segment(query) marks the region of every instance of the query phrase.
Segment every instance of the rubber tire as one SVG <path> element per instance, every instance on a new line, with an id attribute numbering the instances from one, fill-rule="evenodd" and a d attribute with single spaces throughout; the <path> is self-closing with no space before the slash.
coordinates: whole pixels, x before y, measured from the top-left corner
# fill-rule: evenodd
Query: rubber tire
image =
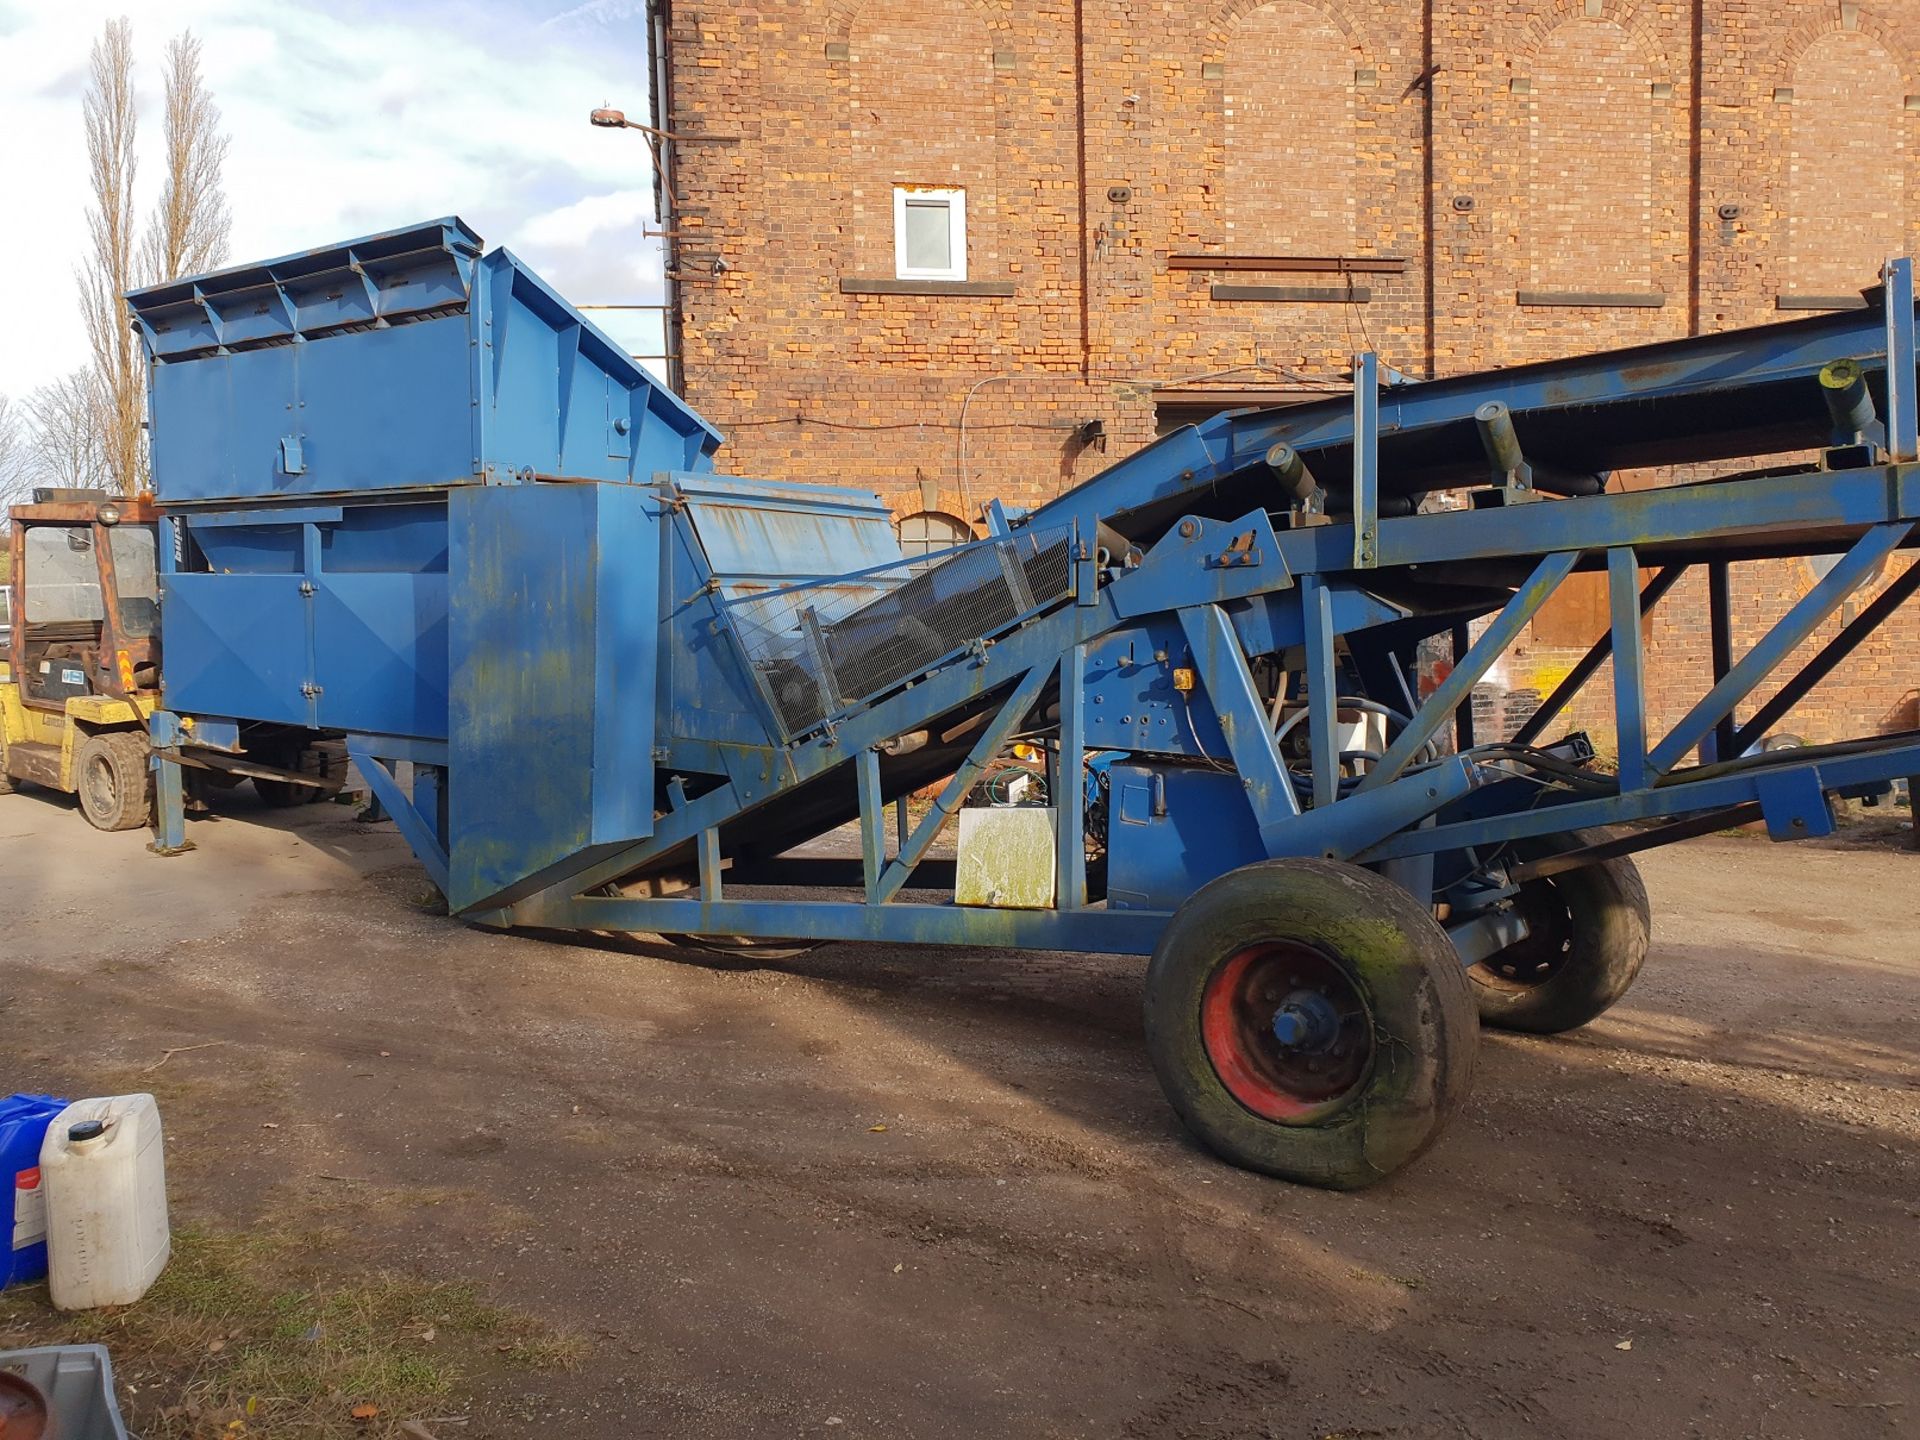
<path id="1" fill-rule="evenodd" d="M 270 809 L 284 809 L 307 804 L 311 788 L 287 782 L 254 777 L 251 782 L 261 802 Z"/>
<path id="2" fill-rule="evenodd" d="M 1561 967 L 1542 982 L 1521 986 L 1502 979 L 1486 961 L 1467 969 L 1483 1022 L 1497 1028 L 1539 1034 L 1560 1033 L 1590 1023 L 1624 996 L 1638 975 L 1651 943 L 1650 905 L 1642 878 L 1630 858 L 1618 857 L 1524 884 L 1519 907 L 1528 912 L 1527 891 L 1542 886 L 1563 906 L 1569 922 Z M 1596 832 L 1571 832 L 1545 837 L 1520 851 L 1523 858 L 1560 853 L 1605 839 Z"/>
<path id="3" fill-rule="evenodd" d="M 323 770 L 316 767 L 312 772 L 329 783 L 321 787 L 299 785 L 284 781 L 255 777 L 252 783 L 261 801 L 269 808 L 282 809 L 330 800 L 339 793 L 346 779 L 347 761 L 345 755 L 335 756 L 329 754 L 327 767 Z M 303 750 L 296 755 L 291 763 L 280 767 L 307 772 L 307 756 L 313 752 Z"/>
<path id="4" fill-rule="evenodd" d="M 146 737 L 120 730 L 87 736 L 81 743 L 75 755 L 76 798 L 82 815 L 96 828 L 113 833 L 148 826 L 153 814 L 154 782 L 150 767 L 151 751 Z M 108 766 L 115 784 L 111 805 L 97 805 L 86 782 L 87 770 L 96 763 Z"/>
<path id="5" fill-rule="evenodd" d="M 1251 1170 L 1322 1188 L 1357 1189 L 1377 1182 L 1415 1160 L 1431 1146 L 1470 1092 L 1480 1030 L 1465 972 L 1444 930 L 1406 889 L 1357 866 L 1321 859 L 1263 861 L 1219 876 L 1188 899 L 1168 923 L 1148 967 L 1143 1005 L 1148 1053 L 1166 1096 L 1189 1130 L 1222 1159 Z M 1201 1039 L 1201 1002 L 1209 978 L 1230 956 L 1247 946 L 1278 938 L 1305 942 L 1326 952 L 1352 978 L 1371 1011 L 1377 1045 L 1372 1066 L 1354 1100 L 1316 1125 L 1289 1125 L 1261 1118 L 1240 1104 L 1223 1085 Z"/>

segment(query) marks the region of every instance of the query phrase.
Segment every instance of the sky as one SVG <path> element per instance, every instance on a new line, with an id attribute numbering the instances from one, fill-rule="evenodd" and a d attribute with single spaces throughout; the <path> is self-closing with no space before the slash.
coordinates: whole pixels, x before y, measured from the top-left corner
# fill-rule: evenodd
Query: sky
<path id="1" fill-rule="evenodd" d="M 640 133 L 589 127 L 588 111 L 607 103 L 644 122 L 648 108 L 644 0 L 394 0 L 332 0 L 324 5 L 274 0 L 0 0 L 0 193 L 7 197 L 0 244 L 0 394 L 16 396 L 88 360 L 74 274 L 86 251 L 88 193 L 81 104 L 90 44 L 112 15 L 132 20 L 138 104 L 136 209 L 142 227 L 163 182 L 162 63 L 168 38 L 187 28 L 203 41 L 203 71 L 232 141 L 224 179 L 233 220 L 229 264 L 261 260 L 449 214 L 462 216 L 492 247 L 508 246 L 576 305 L 660 301 L 660 243 L 643 235 L 652 219 L 651 165 Z M 589 312 L 631 350 L 658 350 L 658 326 L 650 316 Z"/>

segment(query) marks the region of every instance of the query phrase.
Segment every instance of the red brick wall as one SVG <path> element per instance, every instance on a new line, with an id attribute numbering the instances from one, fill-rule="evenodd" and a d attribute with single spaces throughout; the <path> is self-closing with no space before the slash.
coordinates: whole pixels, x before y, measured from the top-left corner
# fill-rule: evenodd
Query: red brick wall
<path id="1" fill-rule="evenodd" d="M 1779 319 L 1779 298 L 1843 295 L 1870 283 L 1880 256 L 1920 250 L 1911 95 L 1920 94 L 1920 2 L 1698 0 L 1375 0 L 672 0 L 674 129 L 739 138 L 677 147 L 688 397 L 729 436 L 721 461 L 737 473 L 840 481 L 876 489 L 898 510 L 975 515 L 990 496 L 1030 506 L 1088 477 L 1154 436 L 1156 390 L 1338 388 L 1352 352 L 1368 347 L 1411 374 L 1448 373 Z M 893 191 L 897 183 L 967 190 L 970 280 L 1011 288 L 1012 294 L 864 295 L 842 285 L 893 276 Z M 1787 726 L 1813 739 L 1912 722 L 1920 616 L 1909 614 L 1804 704 Z M 1339 276 L 1173 269 L 1173 255 L 1331 255 L 1404 261 L 1401 273 L 1356 275 L 1367 304 L 1216 300 L 1215 282 L 1338 288 Z M 1687 581 L 1649 627 L 1657 722 L 1677 719 L 1706 674 L 1703 595 Z M 1515 692 L 1550 689 L 1599 619 L 1591 585 L 1578 581 L 1514 651 L 1501 682 Z M 1811 582 L 1801 561 L 1738 567 L 1737 650 Z M 1107 438 L 1085 445 L 1075 432 L 1099 419 Z"/>

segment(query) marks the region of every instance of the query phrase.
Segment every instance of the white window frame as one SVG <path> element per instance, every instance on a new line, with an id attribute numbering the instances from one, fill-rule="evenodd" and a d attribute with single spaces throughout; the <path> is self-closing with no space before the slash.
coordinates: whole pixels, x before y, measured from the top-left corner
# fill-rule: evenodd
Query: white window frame
<path id="1" fill-rule="evenodd" d="M 895 249 L 896 277 L 903 280 L 966 281 L 968 277 L 967 259 L 966 194 L 965 189 L 949 189 L 897 184 L 894 188 Z M 914 268 L 906 263 L 906 218 L 909 201 L 943 201 L 948 209 L 954 263 L 946 267 L 932 268 Z"/>

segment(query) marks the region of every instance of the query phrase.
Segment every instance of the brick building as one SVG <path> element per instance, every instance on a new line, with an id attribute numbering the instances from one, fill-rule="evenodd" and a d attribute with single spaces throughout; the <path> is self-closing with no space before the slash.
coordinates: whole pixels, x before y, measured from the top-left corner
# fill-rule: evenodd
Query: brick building
<path id="1" fill-rule="evenodd" d="M 1854 304 L 1886 255 L 1920 249 L 1915 133 L 1920 127 L 1920 0 L 1379 0 L 653 0 L 658 76 L 674 144 L 670 178 L 684 391 L 729 437 L 724 462 L 736 473 L 845 482 L 879 490 L 914 543 L 961 536 L 989 497 L 1027 505 L 1050 497 L 1179 424 L 1225 409 L 1343 390 L 1352 353 L 1369 347 L 1409 375 L 1428 376 L 1769 321 L 1786 313 Z M 1909 613 L 1814 693 L 1787 726 L 1810 738 L 1915 725 L 1920 617 Z M 1704 583 L 1690 576 L 1650 622 L 1657 719 L 1673 719 L 1707 667 Z M 1517 699 L 1547 687 L 1601 627 L 1599 595 L 1576 583 L 1543 614 L 1501 678 Z M 1736 642 L 1751 638 L 1811 582 L 1804 562 L 1737 566 Z"/>

